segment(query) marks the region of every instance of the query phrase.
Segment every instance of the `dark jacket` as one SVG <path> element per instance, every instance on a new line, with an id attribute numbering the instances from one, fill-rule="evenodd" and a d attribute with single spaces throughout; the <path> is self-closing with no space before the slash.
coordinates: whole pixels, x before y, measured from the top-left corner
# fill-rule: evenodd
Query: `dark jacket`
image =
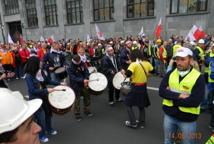
<path id="1" fill-rule="evenodd" d="M 47 89 L 41 89 L 40 86 L 40 82 L 36 79 L 37 78 L 27 73 L 25 79 L 27 85 L 29 98 L 30 100 L 33 99 L 38 98 L 43 99 L 45 98 L 43 97 L 48 95 L 48 93 Z"/>
<path id="2" fill-rule="evenodd" d="M 112 80 L 114 76 L 120 69 L 120 65 L 118 59 L 115 57 L 114 56 L 117 65 L 117 69 L 115 68 L 110 58 L 106 55 L 105 55 L 102 60 L 102 64 L 101 67 L 102 65 L 102 70 L 105 75 L 106 76 L 108 80 Z"/>
<path id="3" fill-rule="evenodd" d="M 120 54 L 119 58 L 121 65 L 122 69 L 127 70 L 128 67 L 130 65 L 125 62 L 129 60 L 128 56 L 129 54 L 129 52 L 125 47 L 120 50 Z"/>
<path id="4" fill-rule="evenodd" d="M 49 71 L 49 67 L 60 68 L 58 67 L 63 67 L 65 64 L 65 58 L 63 54 L 62 53 L 58 53 L 53 51 L 51 52 L 51 51 L 47 53 L 47 55 L 46 53 L 43 59 L 43 68 L 48 71 Z M 60 61 L 57 61 L 58 60 Z"/>
<path id="5" fill-rule="evenodd" d="M 80 96 L 81 91 L 84 87 L 84 79 L 88 79 L 89 77 L 89 72 L 87 68 L 83 62 L 82 62 L 78 65 L 77 65 L 72 62 L 68 69 L 67 70 L 67 74 L 68 72 L 70 82 L 70 86 L 74 91 L 76 95 L 76 96 Z"/>

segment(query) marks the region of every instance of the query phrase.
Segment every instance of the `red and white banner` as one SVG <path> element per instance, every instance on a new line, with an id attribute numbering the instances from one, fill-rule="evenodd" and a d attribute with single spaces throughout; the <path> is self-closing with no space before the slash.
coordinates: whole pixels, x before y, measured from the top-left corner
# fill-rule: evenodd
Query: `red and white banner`
<path id="1" fill-rule="evenodd" d="M 50 45 L 54 44 L 52 43 L 56 41 L 55 40 L 53 34 L 50 38 L 49 36 L 47 40 L 48 42 L 49 44 L 50 42 Z"/>
<path id="2" fill-rule="evenodd" d="M 100 31 L 99 26 L 98 28 L 97 24 L 95 24 L 95 28 L 98 39 L 103 40 L 105 40 L 104 35 L 104 33 Z"/>
<path id="3" fill-rule="evenodd" d="M 198 41 L 200 39 L 204 38 L 206 34 L 201 27 L 194 25 L 193 26 L 190 30 L 188 34 L 185 39 L 185 40 L 192 41 Z"/>
<path id="4" fill-rule="evenodd" d="M 161 29 L 162 24 L 162 20 L 161 17 L 157 26 L 156 25 L 155 34 L 156 38 L 160 38 L 161 34 L 162 27 Z"/>

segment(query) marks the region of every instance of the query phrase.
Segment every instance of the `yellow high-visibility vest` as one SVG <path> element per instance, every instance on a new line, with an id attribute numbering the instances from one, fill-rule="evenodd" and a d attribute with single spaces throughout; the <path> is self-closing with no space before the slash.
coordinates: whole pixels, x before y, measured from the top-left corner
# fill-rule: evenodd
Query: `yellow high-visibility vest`
<path id="1" fill-rule="evenodd" d="M 212 135 L 205 144 L 214 144 L 214 136 Z"/>
<path id="2" fill-rule="evenodd" d="M 205 60 L 204 59 L 205 56 L 204 51 L 201 47 L 197 46 L 196 45 L 196 49 L 200 50 L 199 51 L 199 55 L 201 59 L 201 60 Z"/>
<path id="3" fill-rule="evenodd" d="M 170 74 L 169 79 L 169 87 L 171 91 L 174 91 L 180 93 L 186 93 L 191 94 L 192 89 L 195 84 L 197 80 L 200 75 L 200 72 L 193 68 L 189 74 L 185 76 L 181 82 L 179 82 L 179 74 L 177 68 Z M 178 106 L 179 110 L 185 113 L 189 113 L 199 115 L 200 113 L 200 106 L 196 107 L 184 107 Z M 163 100 L 163 105 L 170 107 L 172 107 L 174 105 L 172 100 L 164 99 Z"/>
<path id="4" fill-rule="evenodd" d="M 175 44 L 173 47 L 173 57 L 174 57 L 176 53 L 178 48 L 183 47 L 179 44 Z"/>

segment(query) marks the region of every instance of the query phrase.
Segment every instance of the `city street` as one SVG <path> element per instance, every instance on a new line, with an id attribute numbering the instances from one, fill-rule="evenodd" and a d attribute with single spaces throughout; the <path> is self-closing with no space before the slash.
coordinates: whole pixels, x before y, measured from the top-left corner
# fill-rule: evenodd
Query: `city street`
<path id="1" fill-rule="evenodd" d="M 163 131 L 162 127 L 163 123 L 163 112 L 161 106 L 162 101 L 158 94 L 158 92 L 155 88 L 154 90 L 149 90 L 149 95 L 151 102 L 151 106 L 146 109 L 146 127 L 143 129 L 132 129 L 125 127 L 124 122 L 127 118 L 126 110 L 122 102 L 116 104 L 112 107 L 108 105 L 107 96 L 107 90 L 102 95 L 98 96 L 92 96 L 92 111 L 94 114 L 94 116 L 89 118 L 83 115 L 83 121 L 77 122 L 74 118 L 72 111 L 64 115 L 54 115 L 54 119 L 53 124 L 55 129 L 57 129 L 59 133 L 55 136 L 51 136 L 48 143 L 51 144 L 159 144 L 163 143 Z M 199 140 L 198 144 L 204 144 L 210 134 L 210 131 L 208 127 L 210 117 L 208 113 L 202 113 L 198 121 L 198 130 L 197 137 Z M 23 80 L 14 80 L 10 82 L 10 89 L 15 90 L 21 91 L 22 94 L 26 95 L 27 91 L 26 86 Z M 149 81 L 148 86 L 151 87 L 158 88 L 161 80 L 160 78 L 152 76 Z"/>

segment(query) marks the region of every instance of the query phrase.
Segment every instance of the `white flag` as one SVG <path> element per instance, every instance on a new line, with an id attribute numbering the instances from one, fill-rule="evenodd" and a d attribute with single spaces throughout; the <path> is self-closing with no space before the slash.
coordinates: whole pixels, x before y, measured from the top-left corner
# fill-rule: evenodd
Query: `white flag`
<path id="1" fill-rule="evenodd" d="M 9 33 L 8 34 L 8 43 L 10 44 L 14 44 L 14 43 Z"/>
<path id="2" fill-rule="evenodd" d="M 90 42 L 91 41 L 90 36 L 91 35 L 87 34 L 87 42 Z"/>
<path id="3" fill-rule="evenodd" d="M 145 36 L 144 31 L 143 25 L 140 32 L 138 35 L 142 37 L 143 36 Z"/>
<path id="4" fill-rule="evenodd" d="M 100 31 L 99 26 L 98 28 L 97 24 L 95 24 L 95 28 L 98 39 L 103 40 L 105 40 L 104 35 L 104 33 Z"/>
<path id="5" fill-rule="evenodd" d="M 45 40 L 42 35 L 40 38 L 41 43 L 42 42 L 46 41 Z"/>

